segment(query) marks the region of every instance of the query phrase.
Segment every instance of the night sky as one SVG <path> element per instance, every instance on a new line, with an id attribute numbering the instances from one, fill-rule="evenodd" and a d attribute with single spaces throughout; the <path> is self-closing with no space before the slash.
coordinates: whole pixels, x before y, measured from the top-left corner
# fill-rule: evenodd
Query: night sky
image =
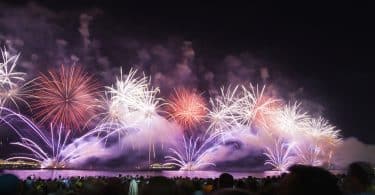
<path id="1" fill-rule="evenodd" d="M 119 25 L 113 26 L 108 25 L 106 31 L 138 36 L 155 41 L 162 41 L 171 36 L 179 36 L 186 40 L 191 40 L 197 55 L 221 58 L 229 54 L 235 54 L 247 51 L 263 59 L 278 70 L 283 77 L 291 81 L 295 85 L 304 88 L 303 97 L 319 103 L 324 106 L 324 116 L 341 129 L 345 137 L 354 136 L 366 143 L 375 144 L 375 134 L 372 123 L 374 115 L 373 92 L 373 85 L 374 45 L 374 5 L 365 0 L 361 4 L 353 3 L 293 3 L 287 4 L 281 3 L 262 3 L 238 4 L 233 2 L 197 4 L 186 1 L 164 4 L 157 3 L 137 5 L 133 3 L 124 5 L 113 1 L 42 1 L 38 3 L 56 12 L 75 10 L 83 10 L 95 7 L 102 9 L 106 18 L 114 18 Z M 12 1 L 12 6 L 22 6 L 28 3 L 27 1 Z M 210 65 L 216 70 L 222 67 Z"/>

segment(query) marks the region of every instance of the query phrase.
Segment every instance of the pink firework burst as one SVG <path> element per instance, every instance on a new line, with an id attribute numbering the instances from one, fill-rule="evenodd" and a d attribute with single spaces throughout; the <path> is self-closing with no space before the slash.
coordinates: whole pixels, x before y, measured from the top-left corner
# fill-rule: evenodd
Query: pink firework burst
<path id="1" fill-rule="evenodd" d="M 205 117 L 207 112 L 206 103 L 204 99 L 201 95 L 197 93 L 193 90 L 184 89 L 180 89 L 175 91 L 175 93 L 169 100 L 167 104 L 167 110 L 171 118 L 175 120 L 177 123 L 186 128 L 190 128 L 195 126 L 201 122 Z"/>
<path id="2" fill-rule="evenodd" d="M 41 76 L 36 79 L 34 87 L 34 96 L 35 100 L 32 105 L 32 107 L 36 112 L 34 116 L 42 123 L 50 123 L 54 125 L 62 125 L 67 129 L 73 129 L 78 130 L 95 114 L 96 110 L 97 99 L 96 98 L 98 85 L 88 73 L 84 72 L 82 68 L 78 66 L 73 66 L 67 67 L 61 64 L 61 67 L 57 70 L 48 71 L 48 74 L 41 74 Z"/>

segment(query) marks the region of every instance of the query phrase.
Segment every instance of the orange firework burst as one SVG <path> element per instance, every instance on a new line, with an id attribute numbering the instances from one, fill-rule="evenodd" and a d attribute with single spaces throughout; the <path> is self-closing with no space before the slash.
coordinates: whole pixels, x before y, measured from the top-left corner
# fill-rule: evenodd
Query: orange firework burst
<path id="1" fill-rule="evenodd" d="M 59 70 L 48 71 L 48 74 L 41 74 L 41 76 L 36 79 L 35 90 L 34 94 L 35 100 L 32 105 L 32 108 L 36 111 L 35 118 L 40 120 L 41 123 L 50 123 L 53 125 L 58 125 L 62 124 L 67 129 L 78 129 L 84 125 L 95 113 L 95 109 L 97 101 L 96 97 L 97 93 L 97 84 L 89 74 L 83 71 L 83 69 L 78 66 L 74 66 L 66 67 L 62 65 Z"/>
<path id="2" fill-rule="evenodd" d="M 264 126 L 268 126 L 266 125 L 269 124 L 269 117 L 272 117 L 272 114 L 281 109 L 282 107 L 281 101 L 279 99 L 275 99 L 267 96 L 260 96 L 256 101 L 254 107 L 254 116 L 253 120 L 260 125 Z"/>
<path id="3" fill-rule="evenodd" d="M 186 128 L 190 128 L 193 127 L 202 121 L 206 115 L 207 111 L 206 107 L 206 103 L 203 97 L 195 92 L 194 90 L 180 89 L 175 91 L 175 93 L 170 99 L 167 105 L 167 109 L 172 119 L 174 119 L 177 123 Z"/>

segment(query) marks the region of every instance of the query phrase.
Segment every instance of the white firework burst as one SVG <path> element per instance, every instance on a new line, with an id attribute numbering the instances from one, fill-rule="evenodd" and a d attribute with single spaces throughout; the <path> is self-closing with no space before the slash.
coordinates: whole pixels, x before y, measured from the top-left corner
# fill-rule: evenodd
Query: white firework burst
<path id="1" fill-rule="evenodd" d="M 282 108 L 280 110 L 276 111 L 272 117 L 272 128 L 285 136 L 295 136 L 300 133 L 303 133 L 303 127 L 306 126 L 307 121 L 309 117 L 308 116 L 306 112 L 302 112 L 300 108 L 299 109 L 300 105 L 301 104 L 295 103 L 291 105 L 290 104 L 286 105 Z"/>
<path id="2" fill-rule="evenodd" d="M 27 106 L 30 107 L 27 101 L 23 97 L 29 94 L 28 86 L 29 82 L 24 83 L 25 79 L 24 78 L 26 74 L 22 72 L 16 72 L 15 70 L 17 63 L 20 54 L 12 55 L 4 49 L 1 49 L 2 58 L 2 62 L 0 62 L 0 106 L 4 106 L 10 103 L 17 107 L 19 110 L 18 102 L 21 102 Z"/>
<path id="3" fill-rule="evenodd" d="M 214 99 L 210 98 L 209 102 L 211 106 L 211 110 L 209 110 L 207 115 L 209 124 L 209 126 L 206 132 L 215 134 L 222 135 L 226 132 L 235 129 L 240 126 L 237 115 L 239 107 L 239 96 L 238 91 L 239 85 L 232 88 L 229 86 L 227 89 L 221 88 L 221 96 Z"/>
<path id="4" fill-rule="evenodd" d="M 308 143 L 306 144 L 301 144 L 303 145 L 297 144 L 294 148 L 294 152 L 296 156 L 297 160 L 298 163 L 306 165 L 315 166 L 320 166 L 324 163 L 323 162 L 321 158 L 322 151 L 321 148 L 315 145 Z"/>
<path id="5" fill-rule="evenodd" d="M 237 85 L 233 88 L 229 87 L 225 90 L 223 87 L 221 90 L 221 96 L 210 100 L 211 109 L 208 114 L 208 119 L 209 125 L 207 132 L 221 135 L 223 141 L 232 134 L 232 132 L 244 131 L 249 132 L 254 122 L 258 122 L 264 127 L 267 121 L 264 116 L 274 112 L 272 105 L 280 100 L 266 97 L 264 95 L 265 87 L 259 88 L 250 84 L 249 88 Z"/>
<path id="6" fill-rule="evenodd" d="M 137 70 L 131 69 L 127 75 L 122 75 L 122 68 L 120 71 L 120 77 L 117 78 L 115 85 L 110 87 L 106 87 L 106 89 L 103 108 L 104 108 L 105 112 L 98 115 L 100 116 L 104 116 L 103 122 L 119 123 L 125 126 L 136 126 L 140 123 L 146 122 L 148 125 L 154 117 L 158 114 L 162 99 L 156 97 L 159 92 L 159 88 L 154 88 L 150 87 L 150 80 L 144 75 L 140 77 L 136 76 Z"/>
<path id="7" fill-rule="evenodd" d="M 307 136 L 311 136 L 315 141 L 319 142 L 323 141 L 323 143 L 333 146 L 335 146 L 341 142 L 340 133 L 340 131 L 336 129 L 336 127 L 330 124 L 329 123 L 328 121 L 321 117 L 317 117 L 319 118 L 309 118 L 306 123 L 304 127 L 305 128 L 305 132 Z"/>
<path id="8" fill-rule="evenodd" d="M 2 62 L 0 62 L 0 86 L 4 86 L 4 85 L 8 86 L 12 86 L 17 85 L 19 81 L 24 81 L 24 79 L 25 73 L 21 72 L 16 72 L 15 69 L 20 54 L 12 55 L 4 49 L 1 49 L 2 58 Z"/>
<path id="9" fill-rule="evenodd" d="M 276 139 L 272 145 L 270 146 L 266 146 L 265 149 L 264 155 L 268 158 L 265 162 L 265 165 L 271 165 L 275 170 L 280 171 L 286 171 L 291 165 L 295 163 L 295 158 L 292 154 L 293 149 L 295 144 L 293 142 L 291 143 L 287 143 L 283 141 L 281 140 L 283 139 Z"/>
<path id="10" fill-rule="evenodd" d="M 214 137 L 212 136 L 207 139 L 203 140 L 200 137 L 187 139 L 184 135 L 183 137 L 183 142 L 184 144 L 182 149 L 176 149 L 170 148 L 170 150 L 174 156 L 166 156 L 165 158 L 168 162 L 165 164 L 174 165 L 180 167 L 180 170 L 188 170 L 186 171 L 198 170 L 210 166 L 215 166 L 210 157 L 210 153 L 211 153 L 217 149 L 217 144 Z"/>

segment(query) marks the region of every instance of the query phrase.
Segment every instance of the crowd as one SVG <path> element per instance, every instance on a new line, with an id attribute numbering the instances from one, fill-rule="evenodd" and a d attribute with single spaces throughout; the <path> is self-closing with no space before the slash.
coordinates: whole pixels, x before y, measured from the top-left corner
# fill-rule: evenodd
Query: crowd
<path id="1" fill-rule="evenodd" d="M 168 178 L 162 176 L 150 177 L 137 176 L 99 177 L 77 177 L 49 179 L 45 180 L 38 178 L 29 177 L 21 182 L 16 176 L 9 174 L 2 174 L 0 177 L 0 195 L 7 195 L 19 194 L 32 195 L 121 195 L 203 195 L 207 194 L 218 195 L 245 195 L 249 194 L 270 195 L 276 194 L 287 195 L 295 195 L 300 194 L 313 195 L 325 194 L 329 195 L 344 194 L 356 194 L 361 195 L 374 194 L 374 188 L 373 184 L 374 172 L 373 168 L 369 164 L 362 162 L 356 162 L 349 166 L 346 174 L 334 175 L 322 168 L 302 165 L 294 165 L 289 168 L 289 172 L 279 176 L 260 178 L 249 177 L 238 179 L 234 179 L 232 175 L 225 173 L 221 174 L 219 178 L 211 179 L 178 177 Z"/>

